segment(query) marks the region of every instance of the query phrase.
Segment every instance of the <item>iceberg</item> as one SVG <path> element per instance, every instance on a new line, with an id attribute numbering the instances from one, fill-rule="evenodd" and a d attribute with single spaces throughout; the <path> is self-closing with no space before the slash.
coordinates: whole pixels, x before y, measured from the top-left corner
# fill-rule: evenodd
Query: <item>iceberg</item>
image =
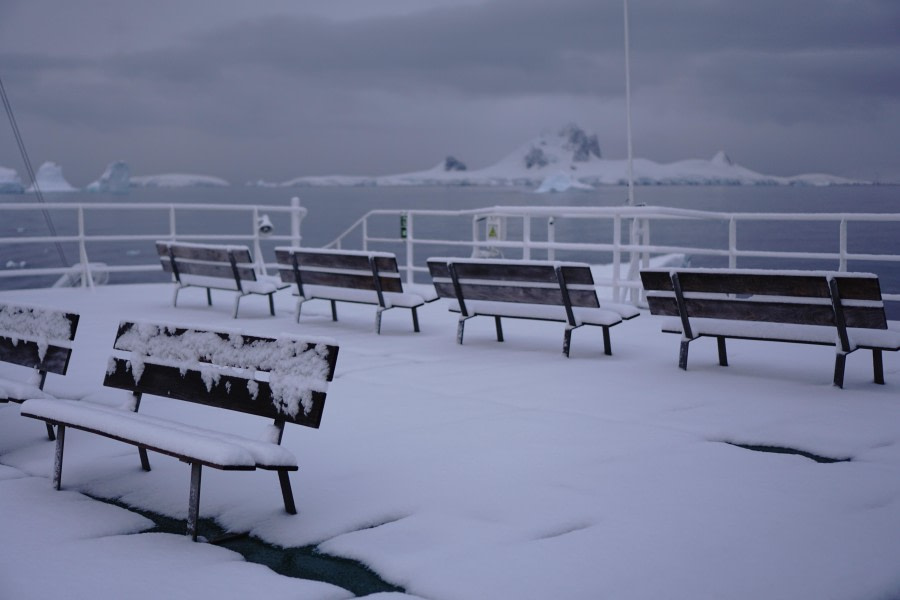
<path id="1" fill-rule="evenodd" d="M 171 188 L 190 187 L 194 186 L 201 187 L 229 187 L 229 182 L 221 178 L 207 175 L 187 174 L 165 174 L 145 176 L 137 176 L 129 178 L 131 187 L 152 188 Z"/>
<path id="2" fill-rule="evenodd" d="M 535 191 L 535 193 L 564 192 L 572 189 L 585 190 L 594 190 L 593 186 L 576 181 L 568 173 L 558 173 L 545 178 Z"/>
<path id="3" fill-rule="evenodd" d="M 121 194 L 128 193 L 130 184 L 130 172 L 129 165 L 123 161 L 116 161 L 109 164 L 104 172 L 99 179 L 88 185 L 85 189 L 92 192 L 100 192 Z"/>
<path id="4" fill-rule="evenodd" d="M 61 166 L 53 162 L 46 162 L 41 165 L 36 174 L 37 185 L 41 192 L 73 192 L 78 190 L 66 181 L 63 175 Z M 30 192 L 35 192 L 35 186 L 33 184 L 25 191 Z"/>
<path id="5" fill-rule="evenodd" d="M 5 167 L 0 167 L 0 193 L 9 194 L 19 194 L 24 192 L 24 187 L 16 171 Z"/>

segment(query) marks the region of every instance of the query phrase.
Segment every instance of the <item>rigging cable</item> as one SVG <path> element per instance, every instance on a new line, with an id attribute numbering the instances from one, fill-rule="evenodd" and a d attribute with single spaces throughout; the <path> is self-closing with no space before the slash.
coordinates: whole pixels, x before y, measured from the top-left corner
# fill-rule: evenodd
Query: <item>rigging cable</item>
<path id="1" fill-rule="evenodd" d="M 0 95 L 22 158 L 29 176 L 33 184 L 33 188 L 39 203 L 45 204 L 43 196 L 17 124 L 15 117 L 1 78 L 0 79 Z M 45 221 L 50 232 L 53 237 L 57 239 L 57 233 L 49 214 L 45 207 L 42 211 Z M 59 240 L 55 244 L 60 259 L 65 268 L 70 266 L 66 258 Z"/>

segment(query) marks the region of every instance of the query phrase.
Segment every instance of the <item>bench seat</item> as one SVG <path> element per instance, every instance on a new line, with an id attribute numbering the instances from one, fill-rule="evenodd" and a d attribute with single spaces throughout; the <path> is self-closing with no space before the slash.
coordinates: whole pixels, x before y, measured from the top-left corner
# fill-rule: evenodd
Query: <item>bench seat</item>
<path id="1" fill-rule="evenodd" d="M 197 540 L 202 467 L 246 471 L 264 469 L 277 472 L 286 513 L 297 513 L 288 473 L 299 470 L 295 456 L 280 444 L 287 422 L 316 428 L 320 425 L 328 384 L 333 379 L 338 347 L 325 339 L 312 340 L 285 335 L 262 337 L 239 331 L 209 331 L 189 326 L 141 322 L 124 322 L 119 325 L 103 384 L 132 393 L 132 402 L 122 407 L 103 406 L 84 401 L 34 398 L 24 401 L 20 414 L 57 426 L 53 486 L 60 490 L 66 429 L 73 428 L 136 446 L 143 470 L 151 470 L 148 450 L 170 456 L 192 465 L 186 534 Z M 190 418 L 182 421 L 138 413 L 144 395 L 191 402 L 213 409 L 234 411 L 274 420 L 260 438 L 252 439 L 214 428 L 219 418 L 208 411 L 191 412 Z"/>
<path id="2" fill-rule="evenodd" d="M 346 302 L 376 305 L 375 332 L 380 334 L 383 311 L 396 307 L 410 309 L 414 332 L 420 332 L 417 309 L 422 306 L 437 299 L 437 292 L 419 286 L 404 288 L 396 256 L 392 253 L 384 252 L 340 250 L 284 246 L 275 248 L 280 277 L 287 284 L 297 285 L 295 295 L 298 299 L 295 318 L 299 322 L 302 305 L 309 300 L 326 300 L 330 302 L 333 322 L 338 320 L 336 302 Z"/>
<path id="3" fill-rule="evenodd" d="M 568 317 L 564 306 L 559 306 L 536 304 L 524 304 L 488 301 L 466 300 L 466 307 L 471 316 L 494 316 L 563 322 L 568 322 Z M 603 326 L 609 327 L 620 323 L 623 319 L 620 313 L 604 309 L 580 307 L 572 307 L 572 312 L 574 316 L 574 326 L 588 325 Z M 451 312 L 461 312 L 458 304 L 451 304 L 449 308 Z"/>
<path id="4" fill-rule="evenodd" d="M 900 351 L 900 327 L 887 321 L 878 276 L 868 273 L 780 270 L 710 269 L 650 269 L 640 272 L 651 314 L 667 317 L 663 322 L 662 331 L 682 335 L 678 366 L 686 370 L 690 342 L 702 337 L 713 337 L 717 340 L 720 365 L 727 366 L 726 338 L 835 346 L 834 386 L 843 387 L 846 357 L 858 349 L 872 350 L 874 382 L 884 384 L 882 351 Z"/>
<path id="5" fill-rule="evenodd" d="M 555 261 L 433 257 L 426 260 L 436 292 L 441 297 L 453 300 L 449 307 L 450 311 L 458 313 L 457 342 L 463 343 L 464 325 L 468 319 L 478 316 L 494 317 L 497 341 L 503 341 L 501 318 L 515 318 L 561 322 L 566 324 L 563 343 L 563 354 L 568 357 L 572 331 L 584 325 L 600 326 L 603 332 L 604 354 L 611 355 L 611 346 L 609 328 L 641 314 L 636 308 L 618 304 L 600 305 L 591 268 L 589 264 Z"/>
<path id="6" fill-rule="evenodd" d="M 274 468 L 296 470 L 297 462 L 292 453 L 280 445 L 221 432 L 140 413 L 74 400 L 29 399 L 22 406 L 22 415 L 87 431 L 178 458 L 189 458 L 206 466 L 226 470 L 251 470 L 257 468 L 270 469 Z"/>

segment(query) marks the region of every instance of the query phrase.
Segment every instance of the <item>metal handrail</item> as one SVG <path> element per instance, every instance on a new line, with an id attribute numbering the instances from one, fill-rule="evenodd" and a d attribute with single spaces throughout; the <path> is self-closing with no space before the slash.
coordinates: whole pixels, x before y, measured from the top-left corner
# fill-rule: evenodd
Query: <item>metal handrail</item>
<path id="1" fill-rule="evenodd" d="M 78 247 L 79 258 L 76 265 L 51 267 L 4 269 L 0 268 L 0 281 L 18 277 L 79 274 L 82 286 L 93 285 L 95 271 L 101 268 L 104 273 L 138 273 L 159 271 L 159 263 L 132 265 L 101 265 L 91 262 L 87 248 L 88 242 L 153 241 L 163 239 L 186 241 L 237 242 L 251 244 L 261 269 L 267 268 L 261 259 L 260 239 L 297 245 L 301 243 L 301 224 L 308 211 L 294 197 L 289 205 L 255 205 L 176 203 L 45 203 L 38 205 L 31 203 L 0 203 L 0 214 L 18 211 L 74 211 L 76 220 L 76 233 L 64 235 L 28 235 L 0 237 L 0 249 L 5 245 L 60 243 L 75 243 Z M 166 219 L 166 227 L 151 233 L 133 233 L 99 234 L 87 232 L 90 216 L 101 210 L 107 216 L 110 212 L 151 211 L 162 212 Z M 182 233 L 178 223 L 178 215 L 187 211 L 195 211 L 215 213 L 244 213 L 248 218 L 247 233 L 222 234 Z M 289 234 L 262 234 L 259 227 L 260 216 L 283 213 L 290 218 Z"/>
<path id="2" fill-rule="evenodd" d="M 406 250 L 405 270 L 407 282 L 412 283 L 416 273 L 427 272 L 423 256 L 419 261 L 415 249 L 439 246 L 467 248 L 475 255 L 486 246 L 495 249 L 517 249 L 527 260 L 533 251 L 542 251 L 552 260 L 557 251 L 572 251 L 613 253 L 612 277 L 595 283 L 611 288 L 613 299 L 638 301 L 637 294 L 641 289 L 638 273 L 640 268 L 648 266 L 650 255 L 677 254 L 727 258 L 729 268 L 736 268 L 743 259 L 803 259 L 835 261 L 838 271 L 846 271 L 849 262 L 862 261 L 900 263 L 900 254 L 855 253 L 848 250 L 848 223 L 887 222 L 900 224 L 900 213 L 734 213 L 652 206 L 584 207 L 547 206 L 495 206 L 476 209 L 454 210 L 397 210 L 381 209 L 369 211 L 326 246 L 341 249 L 354 234 L 361 233 L 361 244 L 364 251 L 377 244 L 403 244 Z M 756 250 L 739 248 L 737 224 L 756 221 L 783 222 L 831 222 L 839 226 L 835 251 Z M 674 219 L 720 222 L 728 226 L 727 247 L 699 247 L 687 240 L 682 244 L 653 244 L 650 240 L 650 222 Z M 560 219 L 590 219 L 611 221 L 613 225 L 612 241 L 604 242 L 562 241 L 556 240 L 555 225 Z M 435 237 L 416 237 L 415 222 L 424 217 L 446 217 L 472 220 L 472 239 L 443 239 Z M 479 235 L 478 223 L 489 218 L 521 219 L 521 238 L 513 240 L 496 239 L 489 242 Z M 377 217 L 405 217 L 405 237 L 398 236 L 370 235 L 372 221 Z M 544 219 L 546 223 L 546 241 L 533 239 L 533 219 Z M 884 300 L 900 302 L 900 293 L 885 293 Z M 629 270 L 623 277 L 622 268 L 627 265 Z"/>

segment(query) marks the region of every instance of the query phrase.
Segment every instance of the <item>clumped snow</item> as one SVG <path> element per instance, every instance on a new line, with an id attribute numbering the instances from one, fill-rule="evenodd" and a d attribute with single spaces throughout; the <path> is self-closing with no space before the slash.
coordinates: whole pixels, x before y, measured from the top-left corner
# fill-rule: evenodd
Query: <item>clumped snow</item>
<path id="1" fill-rule="evenodd" d="M 136 385 L 140 381 L 146 361 L 200 372 L 208 391 L 225 373 L 223 366 L 234 369 L 230 374 L 248 379 L 248 389 L 254 396 L 258 391 L 258 385 L 253 378 L 265 376 L 272 392 L 272 401 L 280 412 L 296 418 L 301 408 L 306 415 L 312 408 L 312 393 L 327 391 L 329 369 L 326 343 L 309 344 L 307 340 L 288 336 L 281 336 L 274 340 L 256 340 L 247 344 L 239 332 L 228 333 L 223 337 L 212 331 L 187 330 L 179 333 L 177 326 L 138 322 L 117 339 L 117 348 L 130 352 L 129 362 Z"/>
<path id="2" fill-rule="evenodd" d="M 70 344 L 69 340 L 71 329 L 70 323 L 63 312 L 52 310 L 7 304 L 0 304 L 0 335 L 10 338 L 14 344 L 23 339 L 34 341 L 38 344 L 39 357 L 42 361 L 50 343 L 66 346 Z"/>

